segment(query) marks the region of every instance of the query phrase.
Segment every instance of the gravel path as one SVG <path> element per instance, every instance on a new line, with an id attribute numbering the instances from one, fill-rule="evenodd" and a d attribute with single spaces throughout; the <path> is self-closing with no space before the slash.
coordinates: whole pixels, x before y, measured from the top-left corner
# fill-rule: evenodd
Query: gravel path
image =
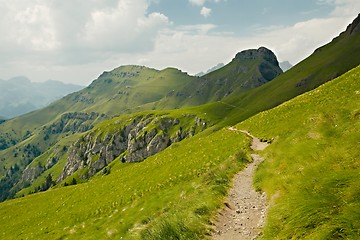
<path id="1" fill-rule="evenodd" d="M 215 232 L 212 237 L 212 239 L 219 240 L 231 240 L 254 239 L 259 235 L 264 224 L 266 212 L 266 197 L 265 193 L 260 193 L 256 192 L 252 184 L 253 177 L 255 169 L 264 160 L 257 154 L 251 154 L 253 161 L 242 171 L 235 176 L 233 182 L 233 186 L 230 190 L 224 208 L 218 213 L 218 217 L 215 223 Z M 260 142 L 261 141 L 246 131 L 236 129 L 236 128 L 231 127 L 227 130 L 241 132 L 246 134 L 252 138 L 253 140 L 251 148 L 256 151 L 260 151 L 266 148 L 269 144 Z"/>

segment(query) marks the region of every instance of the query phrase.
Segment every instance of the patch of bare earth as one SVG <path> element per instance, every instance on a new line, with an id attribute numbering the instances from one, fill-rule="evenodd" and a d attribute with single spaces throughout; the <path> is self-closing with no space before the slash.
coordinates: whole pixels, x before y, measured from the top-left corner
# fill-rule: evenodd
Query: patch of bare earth
<path id="1" fill-rule="evenodd" d="M 257 154 L 251 154 L 253 161 L 243 170 L 236 175 L 233 180 L 233 186 L 230 190 L 223 209 L 218 214 L 218 216 L 215 222 L 215 230 L 212 239 L 219 240 L 229 240 L 256 239 L 260 234 L 265 221 L 266 209 L 266 197 L 265 193 L 256 192 L 252 184 L 253 176 L 256 169 L 263 159 Z M 253 139 L 251 149 L 258 151 L 264 150 L 268 145 L 267 143 L 259 142 L 261 141 L 246 131 L 238 130 L 230 126 L 229 130 L 245 133 Z"/>

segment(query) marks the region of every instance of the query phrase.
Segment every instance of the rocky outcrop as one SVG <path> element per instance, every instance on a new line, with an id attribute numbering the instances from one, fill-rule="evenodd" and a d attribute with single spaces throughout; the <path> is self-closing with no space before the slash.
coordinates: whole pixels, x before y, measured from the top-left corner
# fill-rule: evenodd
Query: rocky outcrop
<path id="1" fill-rule="evenodd" d="M 40 165 L 32 166 L 28 165 L 28 166 L 24 171 L 21 179 L 20 184 L 23 183 L 30 183 L 34 181 L 43 171 L 44 173 L 44 168 Z"/>
<path id="2" fill-rule="evenodd" d="M 21 185 L 26 185 L 31 183 L 39 176 L 45 171 L 49 169 L 55 165 L 59 160 L 63 154 L 65 154 L 67 150 L 66 147 L 62 147 L 56 146 L 54 149 L 53 153 L 47 158 L 45 163 L 42 163 L 36 160 L 25 168 L 21 177 L 21 179 L 18 184 Z"/>
<path id="3" fill-rule="evenodd" d="M 242 51 L 236 54 L 235 59 L 244 60 L 254 59 L 258 59 L 261 58 L 270 63 L 277 66 L 279 65 L 276 55 L 270 50 L 264 47 L 260 47 L 259 49 L 251 49 Z"/>
<path id="4" fill-rule="evenodd" d="M 94 123 L 97 119 L 104 120 L 108 117 L 104 114 L 100 114 L 95 112 L 88 113 L 80 112 L 68 112 L 70 113 L 65 113 L 61 115 L 60 119 L 58 120 L 46 127 L 44 127 L 44 131 L 45 135 L 48 134 L 58 134 L 68 132 L 83 132 L 87 131 L 93 127 L 93 121 Z"/>
<path id="5" fill-rule="evenodd" d="M 104 128 L 99 128 L 92 131 L 76 141 L 68 150 L 68 160 L 64 168 L 58 181 L 62 181 L 76 172 L 81 169 L 85 169 L 82 173 L 81 177 L 87 179 L 116 159 L 125 162 L 139 162 L 163 150 L 175 142 L 180 141 L 189 136 L 192 136 L 207 127 L 206 121 L 193 115 L 184 115 L 181 119 L 164 116 L 148 115 L 139 117 L 125 123 L 116 122 Z"/>
<path id="6" fill-rule="evenodd" d="M 270 50 L 264 47 L 259 47 L 261 48 L 255 49 L 245 50 L 238 53 L 236 55 L 232 62 L 236 64 L 236 68 L 237 74 L 243 76 L 235 84 L 241 83 L 240 86 L 243 89 L 250 89 L 258 87 L 274 79 L 282 73 L 279 63 L 275 54 Z M 253 74 L 248 74 L 255 69 L 256 69 Z M 227 93 L 228 95 L 231 91 Z"/>

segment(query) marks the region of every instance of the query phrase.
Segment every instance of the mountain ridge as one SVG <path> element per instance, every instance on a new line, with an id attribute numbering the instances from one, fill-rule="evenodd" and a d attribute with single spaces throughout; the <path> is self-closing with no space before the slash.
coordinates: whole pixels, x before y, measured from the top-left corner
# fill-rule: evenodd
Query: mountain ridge
<path id="1" fill-rule="evenodd" d="M 230 95 L 236 95 L 266 83 L 282 73 L 275 55 L 272 51 L 267 49 L 263 46 L 258 49 L 245 50 L 236 54 L 232 61 L 219 69 L 216 70 L 198 78 L 199 81 L 190 83 L 182 89 L 167 96 L 167 98 L 160 101 L 155 106 L 165 110 L 169 102 L 174 102 L 178 105 L 169 105 L 173 108 L 177 108 L 181 106 L 187 106 L 185 107 L 200 105 L 205 103 L 218 101 Z"/>

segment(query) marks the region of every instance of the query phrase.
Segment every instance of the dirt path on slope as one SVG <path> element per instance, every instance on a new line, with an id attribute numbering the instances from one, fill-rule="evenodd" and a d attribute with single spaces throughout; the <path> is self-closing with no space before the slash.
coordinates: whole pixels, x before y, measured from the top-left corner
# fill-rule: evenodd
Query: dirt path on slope
<path id="1" fill-rule="evenodd" d="M 211 238 L 215 240 L 236 240 L 255 239 L 260 233 L 265 221 L 266 209 L 266 197 L 265 193 L 260 193 L 256 192 L 252 184 L 254 172 L 257 167 L 263 160 L 258 154 L 251 154 L 253 161 L 243 170 L 237 174 L 235 176 L 233 180 L 233 186 L 230 190 L 226 202 L 225 206 L 218 214 L 218 218 L 215 223 L 215 232 Z M 253 139 L 251 148 L 256 151 L 264 150 L 268 145 L 267 143 L 259 142 L 261 141 L 246 131 L 236 129 L 236 128 L 231 127 L 227 130 L 245 133 Z"/>

